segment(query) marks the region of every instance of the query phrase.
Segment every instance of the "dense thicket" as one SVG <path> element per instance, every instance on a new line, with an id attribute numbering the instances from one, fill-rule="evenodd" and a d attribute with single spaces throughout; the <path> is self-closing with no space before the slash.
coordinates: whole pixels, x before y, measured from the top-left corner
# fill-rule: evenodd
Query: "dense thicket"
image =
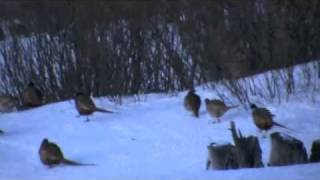
<path id="1" fill-rule="evenodd" d="M 67 0 L 63 1 L 41 0 L 36 1 L 12 0 L 0 1 L 0 44 L 1 74 L 0 91 L 18 96 L 29 81 L 34 81 L 45 93 L 47 102 L 70 98 L 77 90 L 90 91 L 95 96 L 108 95 L 112 97 L 119 97 L 123 95 L 148 92 L 173 92 L 193 86 L 200 83 L 211 81 L 217 81 L 225 78 L 232 81 L 226 83 L 230 89 L 238 87 L 233 80 L 269 69 L 279 68 L 319 58 L 320 49 L 320 2 L 316 0 L 248 0 L 243 1 L 233 0 L 179 0 L 175 1 L 165 0 L 155 0 L 107 1 L 97 0 L 85 1 Z M 286 77 L 290 80 L 293 73 L 289 70 Z M 239 98 L 241 102 L 249 101 L 245 98 Z M 236 89 L 235 94 L 239 93 L 242 89 Z"/>

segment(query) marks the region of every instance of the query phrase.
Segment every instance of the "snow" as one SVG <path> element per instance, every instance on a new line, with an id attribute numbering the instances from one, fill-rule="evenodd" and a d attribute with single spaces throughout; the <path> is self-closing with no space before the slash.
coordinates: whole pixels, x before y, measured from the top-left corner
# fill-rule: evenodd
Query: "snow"
<path id="1" fill-rule="evenodd" d="M 85 122 L 85 117 L 79 117 L 75 109 L 73 100 L 45 105 L 41 107 L 19 112 L 0 114 L 0 129 L 4 130 L 5 134 L 0 136 L 0 179 L 127 179 L 131 180 L 136 179 L 170 180 L 179 179 L 193 180 L 236 179 L 252 179 L 269 180 L 273 179 L 292 180 L 312 180 L 320 178 L 320 163 L 278 167 L 269 167 L 253 169 L 205 171 L 207 156 L 207 146 L 213 142 L 220 143 L 233 142 L 229 128 L 231 120 L 235 122 L 238 129 L 246 136 L 253 135 L 258 136 L 263 153 L 263 163 L 267 164 L 270 153 L 270 137 L 264 138 L 253 123 L 250 111 L 241 107 L 230 110 L 221 118 L 221 123 L 213 123 L 214 119 L 206 112 L 203 99 L 217 96 L 209 89 L 198 87 L 196 92 L 202 97 L 202 104 L 199 119 L 194 117 L 183 108 L 183 101 L 186 91 L 180 93 L 176 96 L 169 96 L 161 94 L 148 94 L 140 102 L 134 101 L 132 97 L 127 97 L 122 105 L 117 105 L 104 98 L 95 98 L 97 106 L 118 112 L 111 114 L 96 113 L 90 117 L 91 122 Z M 302 98 L 292 98 L 287 102 L 280 104 L 268 102 L 263 104 L 276 116 L 275 120 L 293 130 L 292 131 L 275 126 L 269 133 L 276 132 L 282 132 L 303 141 L 309 156 L 312 142 L 320 137 L 320 123 L 319 102 L 311 103 L 307 100 Z M 97 166 L 77 167 L 63 165 L 52 168 L 45 167 L 39 160 L 38 149 L 43 138 L 47 138 L 59 145 L 67 158 L 84 163 L 95 163 Z"/>
<path id="2" fill-rule="evenodd" d="M 215 143 L 217 142 L 213 142 L 207 146 L 216 147 L 222 147 L 227 146 L 232 144 L 229 142 L 223 142 Z"/>

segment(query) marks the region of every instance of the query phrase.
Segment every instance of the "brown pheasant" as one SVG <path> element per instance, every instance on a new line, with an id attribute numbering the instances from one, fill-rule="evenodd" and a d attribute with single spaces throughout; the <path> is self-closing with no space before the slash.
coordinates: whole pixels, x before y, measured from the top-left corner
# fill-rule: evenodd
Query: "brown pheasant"
<path id="1" fill-rule="evenodd" d="M 40 159 L 43 164 L 48 166 L 51 167 L 55 165 L 64 164 L 69 165 L 82 166 L 86 166 L 95 165 L 93 164 L 86 164 L 80 163 L 64 158 L 64 156 L 61 150 L 58 145 L 52 142 L 49 142 L 48 139 L 44 138 L 39 149 L 39 153 Z"/>
<path id="2" fill-rule="evenodd" d="M 266 132 L 271 129 L 274 125 L 280 127 L 288 129 L 287 127 L 278 123 L 273 120 L 274 115 L 267 109 L 262 107 L 258 107 L 254 104 L 251 104 L 252 114 L 253 120 L 255 124 L 260 130 L 264 130 Z"/>
<path id="3" fill-rule="evenodd" d="M 199 95 L 195 94 L 195 90 L 193 89 L 191 89 L 187 94 L 184 99 L 184 105 L 187 110 L 192 112 L 193 113 L 195 117 L 199 117 L 199 111 L 201 104 L 201 100 Z"/>
<path id="4" fill-rule="evenodd" d="M 79 92 L 76 94 L 75 101 L 76 108 L 80 115 L 85 115 L 87 116 L 87 120 L 85 121 L 89 121 L 89 120 L 88 116 L 94 113 L 95 112 L 112 113 L 114 112 L 107 110 L 96 107 L 92 99 L 88 96 L 87 96 L 80 92 Z"/>
<path id="5" fill-rule="evenodd" d="M 207 97 L 205 100 L 206 108 L 209 113 L 212 117 L 217 118 L 217 122 L 220 122 L 220 117 L 221 117 L 229 110 L 233 108 L 239 107 L 237 106 L 228 106 L 222 101 L 217 99 L 209 100 Z"/>
<path id="6" fill-rule="evenodd" d="M 10 112 L 16 110 L 18 103 L 18 99 L 16 97 L 9 95 L 0 95 L 0 112 Z"/>
<path id="7" fill-rule="evenodd" d="M 34 107 L 41 106 L 43 102 L 43 96 L 41 92 L 38 88 L 36 88 L 33 82 L 31 82 L 27 85 L 29 86 L 22 92 L 22 101 L 24 106 L 29 107 Z"/>

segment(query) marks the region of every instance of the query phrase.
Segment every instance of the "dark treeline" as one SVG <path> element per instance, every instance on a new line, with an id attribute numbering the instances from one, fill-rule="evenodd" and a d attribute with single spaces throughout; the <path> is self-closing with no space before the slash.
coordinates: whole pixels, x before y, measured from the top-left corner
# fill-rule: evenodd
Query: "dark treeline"
<path id="1" fill-rule="evenodd" d="M 79 1 L 73 0 L 57 1 L 49 0 L 35 1 L 14 0 L 10 1 L 0 1 L 0 44 L 1 74 L 0 91 L 18 96 L 27 83 L 32 80 L 44 91 L 47 102 L 67 99 L 74 96 L 75 92 L 80 90 L 93 93 L 94 96 L 108 95 L 119 100 L 122 95 L 150 92 L 173 92 L 191 87 L 200 83 L 225 79 L 236 79 L 270 69 L 276 69 L 319 58 L 320 46 L 320 2 L 316 0 L 205 0 L 182 0 L 172 1 L 168 0 L 150 1 L 135 0 L 127 1 Z"/>

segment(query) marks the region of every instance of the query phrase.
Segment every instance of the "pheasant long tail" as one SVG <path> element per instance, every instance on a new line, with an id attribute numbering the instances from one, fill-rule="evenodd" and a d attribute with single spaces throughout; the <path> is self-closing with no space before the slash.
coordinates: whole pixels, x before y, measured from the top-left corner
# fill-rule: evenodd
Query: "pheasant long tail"
<path id="1" fill-rule="evenodd" d="M 100 108 L 96 107 L 95 111 L 99 112 L 108 113 L 114 113 L 111 111 Z"/>
<path id="2" fill-rule="evenodd" d="M 81 163 L 77 162 L 67 159 L 63 159 L 62 162 L 63 163 L 67 165 L 78 166 L 95 166 L 95 164 L 87 163 Z"/>
<path id="3" fill-rule="evenodd" d="M 289 130 L 293 130 L 277 122 L 273 121 L 273 125 L 284 128 Z"/>
<path id="4" fill-rule="evenodd" d="M 231 109 L 239 107 L 239 105 L 231 105 L 233 106 L 228 106 L 228 109 Z"/>

